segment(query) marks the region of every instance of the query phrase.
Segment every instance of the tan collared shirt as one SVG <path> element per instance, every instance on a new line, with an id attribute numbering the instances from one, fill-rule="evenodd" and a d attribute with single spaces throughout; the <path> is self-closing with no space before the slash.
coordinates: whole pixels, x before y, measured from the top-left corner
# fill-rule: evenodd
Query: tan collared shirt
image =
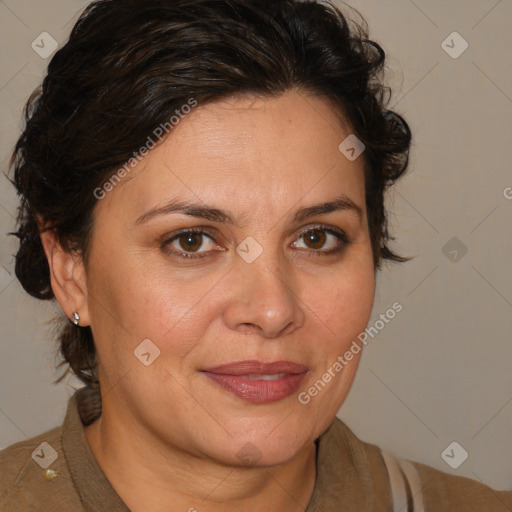
<path id="1" fill-rule="evenodd" d="M 102 471 L 87 443 L 77 401 L 79 396 L 76 392 L 70 399 L 63 425 L 41 435 L 13 445 L 0 452 L 0 512 L 130 512 L 112 487 Z M 336 418 L 331 426 L 318 440 L 317 465 L 317 477 L 313 495 L 305 512 L 391 512 L 391 493 L 387 471 L 379 448 L 358 439 L 343 422 Z M 420 476 L 426 512 L 512 512 L 512 491 L 497 491 L 470 479 L 450 475 L 421 464 L 412 463 Z"/>

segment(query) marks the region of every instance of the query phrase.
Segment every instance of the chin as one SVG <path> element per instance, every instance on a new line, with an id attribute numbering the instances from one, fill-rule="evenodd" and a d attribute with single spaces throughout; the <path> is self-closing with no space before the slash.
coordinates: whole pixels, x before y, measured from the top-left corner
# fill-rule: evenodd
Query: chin
<path id="1" fill-rule="evenodd" d="M 282 417 L 269 419 L 265 421 L 244 421 L 244 425 L 228 430 L 232 435 L 218 443 L 217 456 L 229 465 L 245 467 L 257 467 L 274 466 L 286 463 L 293 459 L 309 444 L 313 442 L 316 437 L 307 424 L 299 422 L 295 425 L 291 425 L 286 421 L 282 420 L 287 416 L 283 415 Z"/>
<path id="2" fill-rule="evenodd" d="M 264 437 L 257 438 L 252 441 L 243 438 L 231 441 L 232 446 L 235 450 L 227 454 L 224 450 L 219 454 L 220 458 L 227 464 L 231 466 L 248 467 L 269 467 L 281 465 L 290 461 L 298 455 L 305 446 L 303 441 L 293 436 L 287 436 L 290 438 L 288 444 L 283 444 L 283 439 L 270 440 Z M 225 445 L 218 448 L 225 450 Z"/>

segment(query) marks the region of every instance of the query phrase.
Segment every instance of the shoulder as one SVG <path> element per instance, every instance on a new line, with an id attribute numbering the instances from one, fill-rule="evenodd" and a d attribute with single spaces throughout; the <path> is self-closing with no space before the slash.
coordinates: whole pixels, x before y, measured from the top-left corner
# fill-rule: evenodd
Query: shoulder
<path id="1" fill-rule="evenodd" d="M 21 442 L 16 443 L 0 451 L 0 511 L 5 512 L 39 512 L 54 511 L 56 506 L 69 510 L 82 510 L 76 500 L 62 447 L 62 427 L 58 427 L 39 435 Z"/>
<path id="2" fill-rule="evenodd" d="M 411 494 L 420 492 L 425 511 L 448 512 L 512 512 L 512 491 L 499 491 L 470 478 L 453 475 L 417 462 L 394 458 L 401 474 L 407 474 L 407 481 L 411 488 L 416 490 Z M 371 480 L 372 484 L 366 486 L 366 491 L 374 491 L 376 498 L 376 509 L 380 509 L 377 503 L 390 502 L 392 495 L 389 468 L 384 458 L 389 454 L 376 445 L 363 441 L 356 436 L 344 422 L 337 418 L 322 437 L 327 441 L 323 447 L 329 449 L 331 461 L 330 468 L 344 466 L 344 471 L 351 470 L 359 474 L 359 478 Z M 412 501 L 419 502 L 414 496 L 409 496 Z M 343 471 L 338 471 L 336 478 L 340 477 Z"/>
<path id="3" fill-rule="evenodd" d="M 512 491 L 499 491 L 470 478 L 450 474 L 420 463 L 411 461 L 420 477 L 426 510 L 450 511 L 479 512 L 510 512 L 512 508 Z"/>
<path id="4" fill-rule="evenodd" d="M 49 464 L 60 451 L 61 426 L 27 440 L 13 444 L 0 452 L 0 467 L 2 471 L 0 481 L 0 510 L 7 510 L 14 496 L 16 505 L 20 505 L 19 496 L 23 499 L 22 504 L 27 507 L 32 500 L 29 492 L 41 486 L 37 484 L 45 482 L 44 471 L 53 465 Z M 42 467 L 47 465 L 47 468 Z"/>
<path id="5" fill-rule="evenodd" d="M 50 461 L 54 456 L 53 450 L 59 452 L 61 447 L 61 427 L 57 427 L 49 431 L 24 441 L 16 443 L 0 451 L 0 466 L 3 472 L 0 481 L 0 489 L 2 490 L 11 488 L 22 482 L 27 475 L 42 469 L 46 464 L 50 465 Z M 40 460 L 40 465 L 35 462 Z M 41 450 L 36 450 L 39 446 Z"/>

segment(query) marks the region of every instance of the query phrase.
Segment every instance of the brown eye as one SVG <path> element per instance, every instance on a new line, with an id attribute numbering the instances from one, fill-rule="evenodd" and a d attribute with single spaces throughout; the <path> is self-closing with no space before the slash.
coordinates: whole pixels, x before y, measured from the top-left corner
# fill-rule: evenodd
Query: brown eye
<path id="1" fill-rule="evenodd" d="M 163 241 L 161 245 L 162 250 L 167 254 L 174 257 L 178 257 L 182 259 L 204 257 L 211 256 L 215 249 L 219 250 L 219 246 L 211 235 L 201 229 L 195 230 L 190 229 L 182 231 Z"/>
<path id="2" fill-rule="evenodd" d="M 294 246 L 300 249 L 308 249 L 312 254 L 327 255 L 341 252 L 350 242 L 346 234 L 341 230 L 319 226 L 308 229 L 302 232 L 294 244 Z"/>
<path id="3" fill-rule="evenodd" d="M 321 249 L 325 243 L 327 237 L 324 231 L 317 229 L 308 231 L 305 235 L 304 233 L 303 237 L 305 242 L 308 247 L 314 249 Z"/>
<path id="4" fill-rule="evenodd" d="M 186 233 L 179 236 L 178 240 L 181 248 L 186 251 L 190 251 L 195 252 L 202 247 L 203 239 L 202 241 L 203 236 L 199 233 Z"/>

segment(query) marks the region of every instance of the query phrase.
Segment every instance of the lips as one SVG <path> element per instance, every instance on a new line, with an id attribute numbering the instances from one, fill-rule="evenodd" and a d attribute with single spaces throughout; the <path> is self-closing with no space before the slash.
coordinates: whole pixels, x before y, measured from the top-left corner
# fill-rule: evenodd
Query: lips
<path id="1" fill-rule="evenodd" d="M 254 403 L 268 403 L 284 399 L 296 392 L 309 369 L 306 366 L 289 361 L 279 361 L 268 363 L 251 360 L 231 363 L 209 368 L 202 370 L 205 376 L 225 390 L 246 401 Z"/>
<path id="2" fill-rule="evenodd" d="M 308 367 L 303 365 L 288 361 L 279 361 L 268 363 L 252 360 L 246 360 L 222 365 L 205 369 L 206 372 L 211 373 L 227 375 L 267 375 L 283 373 L 288 374 L 298 374 L 308 372 Z"/>

